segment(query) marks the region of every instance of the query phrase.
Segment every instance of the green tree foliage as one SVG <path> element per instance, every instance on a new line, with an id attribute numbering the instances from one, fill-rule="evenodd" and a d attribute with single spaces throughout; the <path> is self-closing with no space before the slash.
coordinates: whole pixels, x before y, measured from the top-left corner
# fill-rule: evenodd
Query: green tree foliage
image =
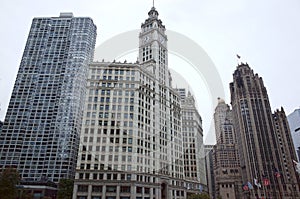
<path id="1" fill-rule="evenodd" d="M 18 185 L 20 181 L 20 176 L 18 172 L 15 168 L 5 168 L 0 174 L 0 199 L 15 199 L 18 195 L 18 190 L 16 187 L 17 183 Z"/>
<path id="2" fill-rule="evenodd" d="M 72 199 L 73 191 L 74 181 L 70 179 L 61 179 L 58 186 L 58 195 L 57 199 Z"/>
<path id="3" fill-rule="evenodd" d="M 188 199 L 210 199 L 209 195 L 205 193 L 200 193 L 202 194 L 193 194 L 189 196 L 188 195 Z"/>

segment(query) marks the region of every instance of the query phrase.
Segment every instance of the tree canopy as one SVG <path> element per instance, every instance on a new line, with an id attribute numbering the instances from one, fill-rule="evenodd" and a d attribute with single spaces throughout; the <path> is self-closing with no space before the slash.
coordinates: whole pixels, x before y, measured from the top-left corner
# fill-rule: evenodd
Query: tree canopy
<path id="1" fill-rule="evenodd" d="M 14 199 L 16 198 L 18 194 L 18 190 L 16 186 L 17 185 L 19 184 L 20 180 L 20 176 L 18 171 L 14 168 L 4 168 L 0 174 L 0 199 Z"/>
<path id="2" fill-rule="evenodd" d="M 72 199 L 73 191 L 74 181 L 71 179 L 62 179 L 59 181 L 58 190 L 58 195 L 57 199 Z"/>
<path id="3" fill-rule="evenodd" d="M 188 195 L 188 199 L 210 199 L 209 195 L 206 193 L 203 193 L 199 194 L 193 194 L 189 196 Z"/>

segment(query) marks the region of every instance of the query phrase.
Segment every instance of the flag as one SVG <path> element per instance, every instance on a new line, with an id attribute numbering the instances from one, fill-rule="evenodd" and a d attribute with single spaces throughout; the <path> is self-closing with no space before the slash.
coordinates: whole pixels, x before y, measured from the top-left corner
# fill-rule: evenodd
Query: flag
<path id="1" fill-rule="evenodd" d="M 249 189 L 253 189 L 253 185 L 249 182 L 247 184 Z"/>
<path id="2" fill-rule="evenodd" d="M 261 185 L 255 177 L 254 180 L 254 185 L 255 185 L 259 188 L 261 188 Z"/>
<path id="3" fill-rule="evenodd" d="M 242 188 L 243 188 L 244 191 L 248 191 L 249 189 L 248 184 L 244 184 Z"/>
<path id="4" fill-rule="evenodd" d="M 296 173 L 297 171 L 300 175 L 300 163 L 294 160 L 293 161 L 294 165 L 295 163 L 295 167 Z"/>
<path id="5" fill-rule="evenodd" d="M 275 172 L 274 174 L 277 178 L 281 177 L 281 176 L 277 168 L 274 168 Z"/>
<path id="6" fill-rule="evenodd" d="M 204 191 L 203 190 L 203 186 L 201 184 L 199 187 L 200 192 Z"/>
<path id="7" fill-rule="evenodd" d="M 266 186 L 270 185 L 270 182 L 268 178 L 264 178 L 263 181 L 264 186 Z"/>
<path id="8" fill-rule="evenodd" d="M 239 60 L 240 58 L 242 57 L 238 55 L 238 54 L 236 55 Z"/>
<path id="9" fill-rule="evenodd" d="M 294 160 L 292 160 L 295 165 L 296 165 L 300 164 L 296 161 Z"/>

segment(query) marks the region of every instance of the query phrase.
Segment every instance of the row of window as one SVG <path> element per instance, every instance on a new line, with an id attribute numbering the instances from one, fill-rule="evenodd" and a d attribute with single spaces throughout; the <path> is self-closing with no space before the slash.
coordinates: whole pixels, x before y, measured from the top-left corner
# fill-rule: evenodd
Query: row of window
<path id="1" fill-rule="evenodd" d="M 109 74 L 122 75 L 126 74 L 127 75 L 135 75 L 136 70 L 135 72 L 135 70 L 131 70 L 117 69 L 99 69 L 95 70 L 97 69 L 93 69 L 89 71 L 92 73 L 90 74 Z"/>
<path id="2" fill-rule="evenodd" d="M 156 190 L 155 188 L 141 187 L 137 186 L 136 189 L 136 193 L 139 194 L 150 194 L 151 188 L 154 195 L 155 195 Z M 101 193 L 102 193 L 103 189 L 104 186 L 98 185 L 92 185 L 92 192 Z M 131 186 L 120 186 L 120 193 L 131 193 L 131 190 L 132 192 Z M 106 192 L 110 192 L 115 193 L 117 192 L 117 186 L 110 185 L 106 185 L 105 188 L 106 188 Z M 78 185 L 78 187 L 77 191 L 80 192 L 88 192 L 89 185 Z"/>

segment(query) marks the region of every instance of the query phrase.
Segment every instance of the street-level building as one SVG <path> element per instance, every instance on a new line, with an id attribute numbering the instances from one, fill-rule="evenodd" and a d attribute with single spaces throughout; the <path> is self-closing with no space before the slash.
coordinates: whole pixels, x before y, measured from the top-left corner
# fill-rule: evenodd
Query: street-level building
<path id="1" fill-rule="evenodd" d="M 213 163 L 213 153 L 214 145 L 205 145 L 204 147 L 205 157 L 206 171 L 207 187 L 209 195 L 211 199 L 215 199 L 216 198 L 215 187 L 214 167 Z"/>

